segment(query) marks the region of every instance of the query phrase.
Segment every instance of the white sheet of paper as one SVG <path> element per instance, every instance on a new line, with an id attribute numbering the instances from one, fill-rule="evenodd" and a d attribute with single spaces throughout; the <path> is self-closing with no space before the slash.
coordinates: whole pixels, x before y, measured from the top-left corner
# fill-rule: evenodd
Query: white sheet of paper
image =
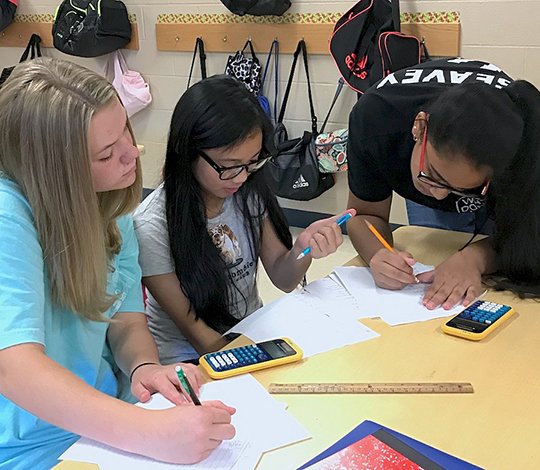
<path id="1" fill-rule="evenodd" d="M 447 310 L 440 307 L 429 311 L 421 302 L 428 285 L 420 283 L 408 286 L 401 290 L 390 290 L 377 287 L 374 282 L 369 268 L 359 267 L 341 267 L 334 270 L 347 289 L 357 300 L 362 308 L 371 316 L 378 316 L 392 326 L 444 317 L 457 314 L 462 310 L 463 306 L 459 305 Z"/>
<path id="2" fill-rule="evenodd" d="M 220 400 L 228 405 L 236 408 L 237 412 L 231 417 L 236 429 L 235 439 L 250 442 L 254 448 L 257 448 L 264 452 L 296 442 L 307 439 L 311 437 L 307 430 L 290 414 L 286 411 L 283 403 L 277 400 L 250 374 L 242 375 L 205 384 L 201 390 L 201 400 Z"/>
<path id="3" fill-rule="evenodd" d="M 238 440 L 224 441 L 219 447 L 214 450 L 208 458 L 196 464 L 190 465 L 182 465 L 159 462 L 149 458 L 115 449 L 87 438 L 81 438 L 60 456 L 60 460 L 70 460 L 97 464 L 101 470 L 116 470 L 120 469 L 141 470 L 231 470 L 249 444 Z"/>
<path id="4" fill-rule="evenodd" d="M 224 470 L 230 469 L 243 470 L 240 462 L 257 462 L 263 452 L 311 437 L 307 431 L 296 419 L 286 412 L 282 402 L 275 400 L 250 374 L 240 376 L 213 382 L 203 385 L 200 396 L 201 400 L 213 400 L 218 399 L 231 406 L 235 407 L 238 411 L 231 417 L 237 433 L 233 440 L 223 442 L 206 460 L 194 465 L 174 465 L 160 462 L 137 455 L 121 451 L 82 437 L 62 455 L 60 459 L 95 463 L 99 465 L 101 470 L 116 470 L 120 468 L 135 470 L 203 469 Z M 150 409 L 165 409 L 174 405 L 161 395 L 156 393 L 149 402 L 137 405 Z"/>
<path id="5" fill-rule="evenodd" d="M 243 334 L 256 343 L 281 337 L 290 337 L 303 351 L 304 357 L 308 357 L 350 344 L 356 343 L 378 337 L 377 333 L 358 322 L 347 318 L 337 320 L 332 316 L 325 312 L 327 304 L 323 304 L 317 298 L 302 291 L 296 291 L 258 310 L 234 326 L 230 331 Z"/>
<path id="6" fill-rule="evenodd" d="M 417 261 L 412 267 L 413 269 L 413 273 L 415 276 L 421 274 L 425 272 L 429 272 L 434 270 L 436 266 L 430 265 L 426 265 L 422 263 Z"/>
<path id="7" fill-rule="evenodd" d="M 317 300 L 323 313 L 337 320 L 341 320 L 345 319 L 354 320 L 361 318 L 361 309 L 356 298 L 351 295 L 339 280 L 337 276 L 333 273 L 327 277 L 313 281 L 306 286 L 303 292 L 308 294 Z"/>

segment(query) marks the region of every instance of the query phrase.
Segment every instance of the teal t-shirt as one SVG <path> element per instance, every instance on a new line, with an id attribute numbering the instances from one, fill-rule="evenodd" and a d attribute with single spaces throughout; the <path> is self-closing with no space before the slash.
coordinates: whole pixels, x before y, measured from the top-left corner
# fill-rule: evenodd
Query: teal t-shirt
<path id="1" fill-rule="evenodd" d="M 51 302 L 47 272 L 30 206 L 17 185 L 0 175 L 0 350 L 23 343 L 38 343 L 43 345 L 48 356 L 93 387 L 111 396 L 118 396 L 125 391 L 121 390 L 115 373 L 117 369 L 106 339 L 108 323 L 88 321 L 68 310 L 59 307 Z M 23 410 L 0 394 L 0 470 L 30 469 L 34 470 L 49 469 L 57 463 L 57 457 L 79 437 L 52 425 Z M 141 274 L 138 262 L 138 248 L 131 217 L 125 216 L 117 220 L 122 236 L 122 249 L 113 261 L 108 281 L 108 293 L 117 295 L 118 299 L 106 314 L 110 319 L 118 312 L 144 312 L 140 280 Z M 80 406 L 85 406 L 82 396 Z"/>

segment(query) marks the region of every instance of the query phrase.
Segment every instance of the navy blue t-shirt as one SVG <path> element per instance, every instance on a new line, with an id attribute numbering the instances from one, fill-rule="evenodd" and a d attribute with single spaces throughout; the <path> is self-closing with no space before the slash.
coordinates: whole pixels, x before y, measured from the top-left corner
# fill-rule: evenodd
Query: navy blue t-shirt
<path id="1" fill-rule="evenodd" d="M 380 81 L 368 90 L 357 102 L 351 112 L 349 122 L 349 137 L 347 150 L 349 167 L 348 173 L 349 187 L 352 193 L 361 200 L 376 202 L 382 201 L 390 197 L 393 191 L 405 198 L 425 206 L 451 212 L 474 212 L 480 208 L 477 198 L 465 198 L 450 193 L 443 201 L 421 194 L 414 186 L 410 166 L 412 152 L 415 143 L 411 133 L 415 117 L 427 103 L 437 98 L 447 87 L 467 83 L 484 83 L 501 89 L 511 83 L 512 79 L 496 66 L 482 61 L 456 58 L 431 61 L 393 73 Z"/>

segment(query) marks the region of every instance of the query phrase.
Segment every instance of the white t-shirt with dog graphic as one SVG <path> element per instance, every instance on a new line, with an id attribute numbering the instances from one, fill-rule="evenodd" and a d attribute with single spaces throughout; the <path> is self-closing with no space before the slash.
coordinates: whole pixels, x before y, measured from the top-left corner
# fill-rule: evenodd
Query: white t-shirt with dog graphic
<path id="1" fill-rule="evenodd" d="M 259 296 L 256 281 L 256 269 L 257 257 L 253 258 L 250 241 L 251 235 L 246 226 L 243 215 L 234 199 L 236 195 L 225 199 L 220 215 L 208 220 L 207 229 L 215 245 L 219 250 L 228 267 L 230 278 L 233 286 L 231 312 L 234 317 L 240 320 L 262 306 L 262 302 Z M 140 248 L 139 260 L 143 277 L 174 273 L 174 262 L 171 256 L 165 210 L 165 192 L 162 184 L 141 203 L 134 215 L 134 222 Z M 174 322 L 147 290 L 147 298 L 146 313 L 148 317 L 148 325 L 157 345 L 161 362 L 167 364 L 195 358 L 199 355 L 190 343 L 182 334 Z"/>

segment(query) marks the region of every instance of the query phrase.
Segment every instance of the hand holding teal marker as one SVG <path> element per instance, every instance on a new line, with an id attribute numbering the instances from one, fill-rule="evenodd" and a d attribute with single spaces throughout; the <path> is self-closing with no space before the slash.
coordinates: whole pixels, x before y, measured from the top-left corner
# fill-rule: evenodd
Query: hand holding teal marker
<path id="1" fill-rule="evenodd" d="M 338 226 L 340 226 L 352 217 L 351 213 L 347 213 L 343 215 L 342 215 L 336 222 Z M 304 257 L 311 251 L 311 247 L 308 247 L 302 251 L 298 256 L 296 259 L 298 260 L 303 258 Z"/>

